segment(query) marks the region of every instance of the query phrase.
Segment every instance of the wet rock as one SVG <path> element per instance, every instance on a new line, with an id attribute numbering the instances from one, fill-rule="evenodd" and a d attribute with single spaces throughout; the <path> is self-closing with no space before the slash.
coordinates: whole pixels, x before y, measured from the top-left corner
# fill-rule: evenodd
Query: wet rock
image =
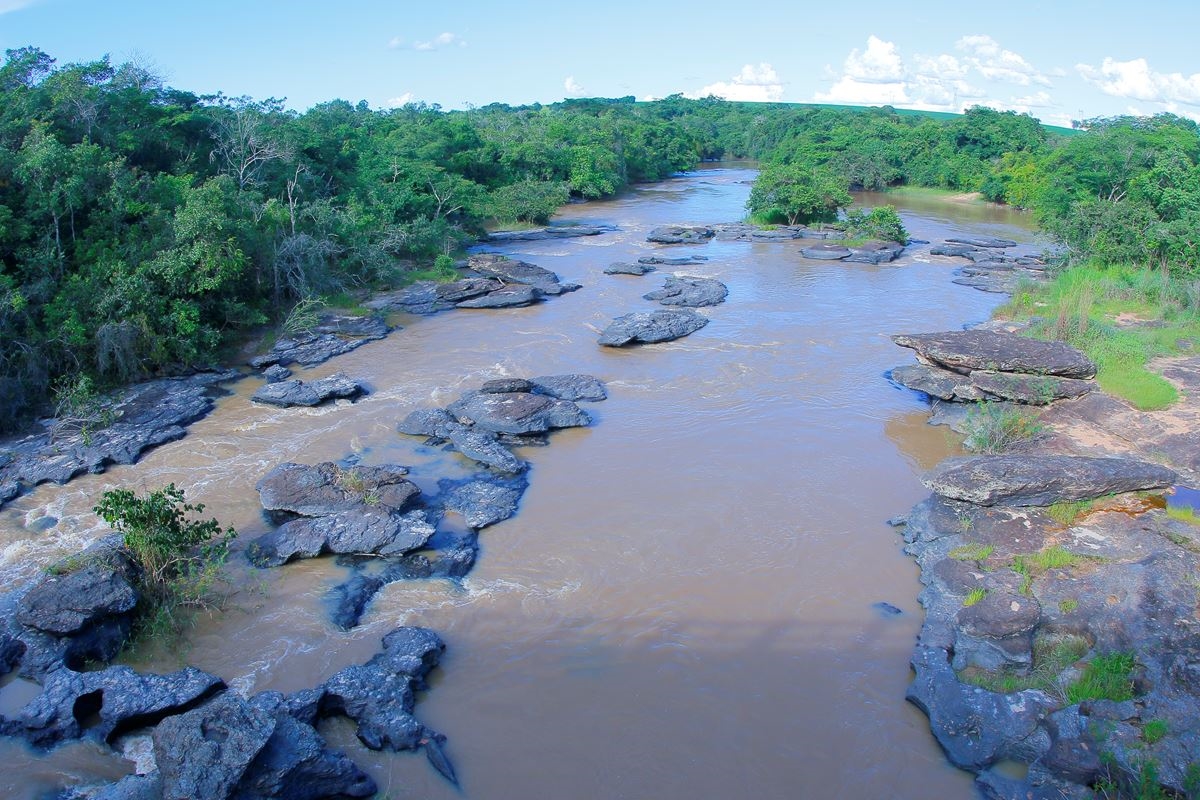
<path id="1" fill-rule="evenodd" d="M 755 226 L 743 223 L 734 223 L 715 226 L 716 238 L 721 241 L 736 241 L 759 242 L 767 243 L 789 241 L 804 237 L 810 233 L 818 233 L 801 226 L 778 226 L 771 228 L 759 228 Z M 824 238 L 824 236 L 815 236 L 814 238 Z"/>
<path id="2" fill-rule="evenodd" d="M 878 264 L 894 261 L 903 251 L 904 245 L 892 242 L 872 241 L 849 247 L 850 254 L 842 260 L 848 262 Z"/>
<path id="3" fill-rule="evenodd" d="M 561 284 L 557 275 L 550 271 L 532 264 L 495 254 L 480 254 L 469 257 L 468 264 L 470 269 L 487 277 L 495 278 L 506 284 L 521 284 L 534 287 L 546 295 L 557 295 L 580 288 L 575 284 Z"/>
<path id="4" fill-rule="evenodd" d="M 502 287 L 502 283 L 494 278 L 469 277 L 450 282 L 419 281 L 405 288 L 377 295 L 366 302 L 365 306 L 377 311 L 403 311 L 415 314 L 427 315 L 454 308 L 457 303 L 487 294 Z"/>
<path id="5" fill-rule="evenodd" d="M 495 432 L 467 426 L 453 421 L 445 430 L 444 437 L 450 441 L 456 450 L 465 456 L 485 466 L 507 473 L 516 474 L 524 471 L 528 465 L 504 446 Z"/>
<path id="6" fill-rule="evenodd" d="M 911 663 L 916 675 L 905 697 L 929 716 L 932 732 L 951 762 L 960 768 L 978 771 L 1005 759 L 1032 761 L 1043 743 L 1034 737 L 1039 721 L 1056 703 L 1042 692 L 1029 690 L 1009 695 L 1002 695 L 959 682 L 944 649 L 918 646 Z"/>
<path id="7" fill-rule="evenodd" d="M 1082 353 L 1063 343 L 1037 340 L 1011 334 L 980 330 L 965 330 L 923 334 L 902 334 L 891 337 L 896 344 L 915 350 L 920 362 L 967 374 L 975 370 L 1023 373 L 1087 379 L 1095 376 L 1095 366 Z"/>
<path id="8" fill-rule="evenodd" d="M 958 244 L 976 248 L 998 248 L 1000 249 L 1017 246 L 1017 242 L 1013 240 L 998 237 L 976 236 L 949 237 L 945 241 L 951 244 Z"/>
<path id="9" fill-rule="evenodd" d="M 714 306 L 723 302 L 728 294 L 727 287 L 721 282 L 714 279 L 686 276 L 668 276 L 663 288 L 644 294 L 643 299 L 656 301 L 665 306 L 700 307 Z"/>
<path id="10" fill-rule="evenodd" d="M 309 382 L 293 379 L 268 383 L 258 389 L 250 398 L 254 402 L 280 407 L 313 407 L 334 399 L 355 399 L 366 394 L 368 390 L 365 384 L 358 380 L 350 378 L 341 371 L 330 376 Z"/>
<path id="11" fill-rule="evenodd" d="M 586 225 L 569 225 L 563 224 L 525 230 L 509 231 L 498 231 L 490 233 L 483 238 L 487 242 L 536 241 L 594 236 L 618 230 L 615 226 L 607 225 L 592 226 Z"/>
<path id="12" fill-rule="evenodd" d="M 51 482 L 62 484 L 83 473 L 103 473 L 109 464 L 134 464 L 146 450 L 184 437 L 187 426 L 204 417 L 213 409 L 216 397 L 224 393 L 219 385 L 243 377 L 236 370 L 199 373 L 188 377 L 159 379 L 126 388 L 105 404 L 105 411 L 94 427 L 71 427 L 63 423 L 52 425 L 49 431 L 4 444 L 7 457 L 0 464 L 0 504 L 41 483 Z M 107 418 L 113 421 L 103 426 Z"/>
<path id="13" fill-rule="evenodd" d="M 524 434 L 543 432 L 558 428 L 585 426 L 591 423 L 590 416 L 573 402 L 524 392 L 487 393 L 476 391 L 468 391 L 446 409 L 452 416 L 472 422 L 475 428 L 500 433 Z"/>
<path id="14" fill-rule="evenodd" d="M 515 515 L 521 498 L 528 485 L 524 478 L 502 482 L 486 479 L 470 479 L 465 481 L 439 480 L 440 501 L 447 509 L 462 514 L 469 527 L 478 530 L 509 518 Z"/>
<path id="15" fill-rule="evenodd" d="M 65 790 L 54 798 L 57 800 L 163 800 L 162 787 L 159 773 L 155 771 L 148 775 L 131 774 L 116 782 L 99 787 L 71 788 Z"/>
<path id="16" fill-rule="evenodd" d="M 605 268 L 604 273 L 613 275 L 618 274 L 624 274 L 638 276 L 642 276 L 657 269 L 652 265 L 636 263 L 616 262 Z"/>
<path id="17" fill-rule="evenodd" d="M 1009 776 L 996 769 L 988 769 L 979 773 L 975 781 L 975 785 L 984 800 L 1095 800 L 1096 796 L 1088 786 L 1066 782 L 1047 775 L 1034 776 L 1035 770 L 1030 770 L 1030 777 L 1023 781 Z"/>
<path id="18" fill-rule="evenodd" d="M 112 666 L 100 671 L 78 672 L 65 668 L 48 673 L 44 679 L 42 692 L 23 708 L 14 719 L 3 721 L 2 728 L 6 734 L 22 736 L 35 746 L 46 748 L 86 735 L 106 742 L 129 730 L 153 724 L 164 718 L 188 710 L 225 687 L 219 678 L 190 667 L 167 675 L 141 674 L 125 666 Z"/>
<path id="19" fill-rule="evenodd" d="M 23 625 L 56 636 L 72 636 L 111 619 L 127 616 L 137 606 L 138 594 L 123 571 L 100 565 L 91 565 L 63 575 L 53 575 L 45 579 L 22 597 L 18 605 L 17 620 Z"/>
<path id="20" fill-rule="evenodd" d="M 969 376 L 934 366 L 917 364 L 897 367 L 891 371 L 890 377 L 893 382 L 910 389 L 944 400 L 963 401 L 975 401 L 987 399 L 988 395 L 973 384 Z"/>
<path id="21" fill-rule="evenodd" d="M 485 394 L 493 394 L 519 392 L 523 392 L 528 393 L 533 391 L 533 385 L 529 380 L 520 378 L 504 378 L 486 381 L 480 388 L 479 391 Z"/>
<path id="22" fill-rule="evenodd" d="M 801 248 L 801 255 L 806 258 L 816 260 L 840 260 L 846 258 L 851 255 L 851 251 L 843 246 L 828 244 L 820 244 Z"/>
<path id="23" fill-rule="evenodd" d="M 408 471 L 406 467 L 391 465 L 345 469 L 332 462 L 307 465 L 286 462 L 275 467 L 257 483 L 256 488 L 264 508 L 269 511 L 281 511 L 308 517 L 326 515 L 354 509 L 376 509 L 386 511 L 401 511 L 421 490 L 406 478 Z M 368 496 L 372 502 L 366 503 Z"/>
<path id="24" fill-rule="evenodd" d="M 956 622 L 957 635 L 952 665 L 957 671 L 971 666 L 987 670 L 1012 669 L 1023 671 L 1028 669 L 1032 663 L 1033 632 L 1041 618 L 1041 607 L 1036 598 L 1010 592 L 992 590 L 975 604 L 961 608 L 957 613 Z"/>
<path id="25" fill-rule="evenodd" d="M 872 604 L 872 608 L 878 611 L 883 617 L 892 617 L 901 615 L 903 611 L 897 607 L 884 601 L 879 601 Z"/>
<path id="26" fill-rule="evenodd" d="M 460 424 L 445 409 L 439 408 L 432 409 L 418 409 L 411 412 L 402 420 L 398 426 L 399 432 L 410 435 L 418 435 L 443 438 L 447 438 L 448 425 Z"/>
<path id="27" fill-rule="evenodd" d="M 232 693 L 225 693 L 211 702 L 184 714 L 167 719 L 158 725 L 153 734 L 154 750 L 162 785 L 163 800 L 195 800 L 199 798 L 230 798 L 251 764 L 266 745 L 277 727 L 273 715 Z"/>
<path id="28" fill-rule="evenodd" d="M 607 391 L 604 382 L 593 376 L 581 374 L 565 374 L 567 375 L 541 376 L 529 379 L 534 392 L 567 401 L 604 401 L 607 397 Z"/>
<path id="29" fill-rule="evenodd" d="M 464 309 L 473 308 L 486 309 L 522 307 L 531 305 L 542 300 L 545 294 L 538 286 L 524 285 L 511 285 L 500 288 L 485 295 L 456 303 L 455 307 Z"/>
<path id="30" fill-rule="evenodd" d="M 26 650 L 26 645 L 18 639 L 5 633 L 0 633 L 0 676 L 6 675 L 16 668 Z"/>
<path id="31" fill-rule="evenodd" d="M 635 312 L 615 318 L 602 332 L 599 339 L 599 345 L 617 347 L 635 343 L 655 343 L 677 339 L 695 332 L 709 323 L 707 318 L 695 312 L 686 310 L 659 310 L 651 312 Z"/>
<path id="32" fill-rule="evenodd" d="M 286 367 L 276 364 L 266 368 L 262 373 L 265 380 L 269 383 L 277 383 L 288 379 L 292 374 L 292 370 Z"/>
<path id="33" fill-rule="evenodd" d="M 1158 465 L 1132 459 L 1042 455 L 1017 456 L 1000 455 L 948 458 L 922 478 L 923 484 L 941 496 L 979 505 L 990 506 L 999 503 L 1022 506 L 1047 506 L 1060 501 L 1086 500 L 1110 494 L 1167 488 L 1175 483 L 1177 476 L 1172 470 Z"/>
<path id="34" fill-rule="evenodd" d="M 693 255 L 689 256 L 680 256 L 672 257 L 652 256 L 642 257 L 638 259 L 638 264 L 643 265 L 682 266 L 706 262 L 709 258 L 699 255 Z"/>
<path id="35" fill-rule="evenodd" d="M 654 228 L 647 237 L 647 241 L 662 244 L 693 244 L 706 242 L 715 236 L 715 232 L 712 228 L 705 226 L 692 226 L 666 225 Z"/>
<path id="36" fill-rule="evenodd" d="M 250 366 L 260 370 L 275 364 L 286 366 L 294 363 L 307 367 L 315 366 L 334 357 L 351 351 L 365 344 L 385 337 L 393 329 L 379 316 L 344 316 L 326 313 L 312 329 L 290 336 L 279 339 L 267 354 L 251 359 Z"/>
<path id="37" fill-rule="evenodd" d="M 400 514 L 374 509 L 353 509 L 324 516 L 298 518 L 257 539 L 248 546 L 247 555 L 257 567 L 280 566 L 297 557 L 308 558 L 328 553 L 374 553 L 384 555 L 398 555 L 423 548 L 436 531 L 426 520 L 424 512 L 416 511 Z"/>

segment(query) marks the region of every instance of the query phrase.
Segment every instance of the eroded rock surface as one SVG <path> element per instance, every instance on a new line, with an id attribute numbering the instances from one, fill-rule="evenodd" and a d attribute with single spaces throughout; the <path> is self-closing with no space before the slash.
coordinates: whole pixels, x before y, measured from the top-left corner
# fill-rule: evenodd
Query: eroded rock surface
<path id="1" fill-rule="evenodd" d="M 602 332 L 599 339 L 600 345 L 617 347 L 638 343 L 654 343 L 674 340 L 693 333 L 708 324 L 708 318 L 695 312 L 682 310 L 661 310 L 649 312 L 635 312 L 615 318 Z"/>
<path id="2" fill-rule="evenodd" d="M 349 378 L 345 373 L 338 372 L 326 377 L 308 382 L 292 379 L 287 379 L 270 382 L 261 387 L 251 396 L 251 400 L 259 403 L 281 407 L 312 407 L 336 399 L 348 399 L 353 400 L 367 393 L 367 386 L 361 381 Z"/>
<path id="3" fill-rule="evenodd" d="M 1048 506 L 1057 502 L 1087 500 L 1111 494 L 1147 490 L 1161 490 L 1173 486 L 1178 477 L 1174 471 L 1160 465 L 1133 459 L 1043 455 L 994 455 L 948 458 L 922 478 L 923 484 L 940 496 L 984 506 L 1003 504 L 1021 506 Z"/>
<path id="4" fill-rule="evenodd" d="M 715 279 L 689 276 L 673 276 L 667 276 L 665 284 L 662 288 L 643 295 L 643 299 L 655 301 L 665 306 L 676 306 L 693 308 L 713 306 L 723 303 L 728 294 L 728 289 L 723 283 Z"/>

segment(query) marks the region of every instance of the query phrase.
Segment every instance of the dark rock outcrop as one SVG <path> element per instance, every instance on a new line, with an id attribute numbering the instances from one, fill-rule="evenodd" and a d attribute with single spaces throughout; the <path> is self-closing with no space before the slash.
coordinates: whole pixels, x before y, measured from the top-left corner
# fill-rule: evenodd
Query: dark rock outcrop
<path id="1" fill-rule="evenodd" d="M 307 517 L 295 519 L 260 537 L 247 547 L 247 556 L 259 567 L 279 566 L 297 558 L 309 558 L 331 553 L 370 553 L 385 556 L 400 555 L 421 549 L 433 537 L 435 530 L 421 510 L 401 514 L 373 509 L 353 509 L 317 517 Z"/>
<path id="2" fill-rule="evenodd" d="M 803 247 L 800 251 L 802 256 L 809 259 L 818 260 L 840 260 L 848 257 L 852 254 L 850 250 L 840 245 L 826 244 L 820 244 Z"/>
<path id="3" fill-rule="evenodd" d="M 649 312 L 635 312 L 615 318 L 602 332 L 599 339 L 600 345 L 617 347 L 637 343 L 654 343 L 674 340 L 690 334 L 704 327 L 708 322 L 707 318 L 695 312 L 681 309 L 679 310 L 661 310 Z"/>
<path id="4" fill-rule="evenodd" d="M 728 289 L 723 283 L 715 279 L 689 276 L 673 276 L 667 276 L 665 284 L 662 288 L 643 295 L 644 299 L 658 302 L 662 305 L 688 307 L 692 308 L 713 306 L 723 303 L 728 294 Z"/>
<path id="5" fill-rule="evenodd" d="M 137 605 L 138 594 L 124 571 L 102 565 L 88 565 L 79 570 L 46 578 L 20 599 L 16 616 L 17 621 L 24 626 L 55 636 L 73 636 L 108 620 L 127 616 Z"/>
<path id="6" fill-rule="evenodd" d="M 540 394 L 568 401 L 604 401 L 607 397 L 607 391 L 603 382 L 593 376 L 581 374 L 568 374 L 564 375 L 541 376 L 530 379 L 532 390 Z"/>
<path id="7" fill-rule="evenodd" d="M 904 245 L 896 242 L 870 241 L 859 245 L 854 245 L 847 248 L 851 253 L 842 260 L 848 262 L 878 264 L 894 261 L 904 251 Z"/>
<path id="8" fill-rule="evenodd" d="M 482 309 L 513 308 L 529 306 L 543 299 L 545 295 L 541 289 L 535 286 L 527 285 L 507 285 L 481 296 L 459 302 L 454 305 L 458 308 L 469 309 L 473 308 Z"/>
<path id="9" fill-rule="evenodd" d="M 521 498 L 529 483 L 523 478 L 503 482 L 478 478 L 464 481 L 439 480 L 440 502 L 447 509 L 461 514 L 469 527 L 478 530 L 507 519 L 515 515 Z"/>
<path id="10" fill-rule="evenodd" d="M 1175 472 L 1159 465 L 1132 459 L 1042 455 L 1036 456 L 1000 456 L 950 457 L 922 478 L 923 483 L 937 495 L 978 505 L 989 506 L 999 503 L 1022 506 L 1047 506 L 1060 501 L 1086 500 L 1117 493 L 1168 488 L 1178 480 Z"/>
<path id="11" fill-rule="evenodd" d="M 891 374 L 891 379 L 896 383 L 942 400 L 962 402 L 1003 400 L 1033 405 L 1045 405 L 1060 399 L 1078 397 L 1093 390 L 1095 386 L 1094 382 L 1077 379 L 1015 373 L 1003 373 L 975 370 L 966 374 L 924 364 L 896 367 Z"/>
<path id="12" fill-rule="evenodd" d="M 469 257 L 468 264 L 470 269 L 486 277 L 494 278 L 505 284 L 521 284 L 534 287 L 545 295 L 554 296 L 580 288 L 577 284 L 562 284 L 555 273 L 532 264 L 495 254 L 480 254 Z"/>
<path id="13" fill-rule="evenodd" d="M 267 354 L 251 359 L 250 366 L 260 370 L 276 364 L 286 366 L 294 363 L 307 367 L 315 366 L 334 357 L 351 351 L 367 343 L 384 337 L 393 330 L 380 316 L 345 316 L 325 313 L 313 328 L 297 334 L 279 339 Z"/>
<path id="14" fill-rule="evenodd" d="M 350 378 L 341 371 L 327 377 L 307 382 L 293 379 L 270 382 L 261 387 L 251 396 L 251 400 L 259 403 L 281 407 L 312 407 L 334 399 L 355 399 L 367 393 L 367 386 L 360 381 Z"/>
<path id="15" fill-rule="evenodd" d="M 332 462 L 307 465 L 288 462 L 275 467 L 255 485 L 264 508 L 269 511 L 281 511 L 308 517 L 327 515 L 367 507 L 396 512 L 403 510 L 419 493 L 419 488 L 407 479 L 408 468 L 397 465 L 344 468 Z M 364 501 L 369 494 L 373 500 L 369 507 Z"/>
<path id="16" fill-rule="evenodd" d="M 604 269 L 604 273 L 613 275 L 618 274 L 624 274 L 638 276 L 644 275 L 656 269 L 653 265 L 637 263 L 615 262 Z"/>
<path id="17" fill-rule="evenodd" d="M 485 235 L 484 240 L 490 242 L 537 241 L 568 238 L 588 237 L 616 231 L 617 227 L 609 225 L 569 225 L 563 224 L 525 230 L 505 231 L 496 231 Z"/>
<path id="18" fill-rule="evenodd" d="M 456 418 L 469 421 L 478 429 L 500 433 L 522 434 L 543 432 L 558 428 L 585 426 L 590 424 L 590 416 L 573 402 L 542 395 L 524 392 L 487 393 L 478 391 L 467 391 L 456 401 L 447 407 L 447 411 Z"/>
<path id="19" fill-rule="evenodd" d="M 646 266 L 683 266 L 706 262 L 709 258 L 699 255 L 692 255 L 688 256 L 677 256 L 673 257 L 655 256 L 646 256 L 638 258 L 638 264 Z"/>
<path id="20" fill-rule="evenodd" d="M 1096 367 L 1083 354 L 1064 343 L 1038 340 L 1012 334 L 981 330 L 966 330 L 935 333 L 894 335 L 892 339 L 898 345 L 915 350 L 919 361 L 954 371 L 966 373 L 976 370 L 1023 373 L 1085 379 L 1095 376 Z"/>
<path id="21" fill-rule="evenodd" d="M 716 232 L 711 227 L 701 226 L 664 225 L 654 228 L 647 237 L 647 241 L 662 244 L 693 244 L 706 242 L 714 237 Z"/>
<path id="22" fill-rule="evenodd" d="M 953 244 L 963 245 L 975 248 L 993 248 L 1002 249 L 1016 246 L 1017 242 L 1013 240 L 996 237 L 974 236 L 947 237 L 946 242 Z"/>

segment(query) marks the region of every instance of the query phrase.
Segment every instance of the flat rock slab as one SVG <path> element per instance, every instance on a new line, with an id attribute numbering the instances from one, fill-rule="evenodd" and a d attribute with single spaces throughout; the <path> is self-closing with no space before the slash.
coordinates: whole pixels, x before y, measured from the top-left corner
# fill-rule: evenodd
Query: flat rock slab
<path id="1" fill-rule="evenodd" d="M 635 343 L 654 343 L 674 340 L 690 334 L 704 327 L 708 322 L 707 318 L 693 311 L 680 309 L 678 310 L 661 310 L 649 312 L 635 312 L 615 318 L 602 332 L 599 339 L 599 345 L 618 347 Z"/>
<path id="2" fill-rule="evenodd" d="M 77 634 L 89 627 L 110 618 L 122 616 L 132 611 L 138 603 L 138 594 L 123 571 L 102 565 L 91 565 L 65 575 L 48 577 L 23 596 L 19 602 L 16 618 L 24 626 L 56 636 L 65 636 Z"/>
<path id="3" fill-rule="evenodd" d="M 711 278 L 672 275 L 666 278 L 665 284 L 662 288 L 643 295 L 643 299 L 655 301 L 665 306 L 696 307 L 707 307 L 723 303 L 728 294 L 728 289 L 722 282 Z"/>
<path id="4" fill-rule="evenodd" d="M 956 244 L 965 245 L 978 248 L 998 248 L 1000 249 L 1017 246 L 1017 242 L 1010 239 L 995 237 L 984 237 L 986 236 L 974 237 L 965 236 L 963 237 L 949 237 L 945 241 L 952 244 Z"/>
<path id="5" fill-rule="evenodd" d="M 333 357 L 349 352 L 366 343 L 383 338 L 394 329 L 376 315 L 360 316 L 325 314 L 319 318 L 317 325 L 307 331 L 279 339 L 268 353 L 250 360 L 249 364 L 256 369 L 263 369 L 274 364 L 286 366 L 294 363 L 308 367 L 317 365 Z"/>
<path id="6" fill-rule="evenodd" d="M 193 800 L 197 798 L 226 798 L 231 796 L 253 760 L 265 746 L 275 729 L 275 717 L 232 693 L 227 693 L 201 707 L 164 721 L 153 733 L 155 759 L 160 772 L 163 800 Z"/>
<path id="7" fill-rule="evenodd" d="M 905 387 L 939 399 L 950 401 L 969 402 L 987 399 L 988 395 L 975 386 L 968 375 L 924 364 L 914 364 L 893 368 L 890 377 L 893 382 Z"/>
<path id="8" fill-rule="evenodd" d="M 806 258 L 816 260 L 839 260 L 847 258 L 852 254 L 849 249 L 840 245 L 823 244 L 801 247 L 801 255 Z"/>
<path id="9" fill-rule="evenodd" d="M 544 432 L 558 428 L 585 426 L 591 421 L 586 412 L 570 401 L 560 400 L 552 397 L 523 392 L 488 393 L 477 391 L 470 391 L 463 394 L 461 398 L 447 407 L 450 414 L 461 419 L 469 420 L 475 427 L 497 433 L 523 434 Z"/>
<path id="10" fill-rule="evenodd" d="M 956 457 L 945 460 L 921 479 L 925 486 L 940 496 L 984 506 L 1000 504 L 1022 506 L 1048 506 L 1057 502 L 1084 500 L 1126 492 L 1164 489 L 1175 484 L 1178 477 L 1175 472 L 1159 465 L 1133 459 L 1043 455 L 1001 456 Z"/>
<path id="11" fill-rule="evenodd" d="M 614 226 L 608 225 L 589 226 L 585 225 L 551 225 L 545 227 L 526 230 L 500 231 L 489 233 L 483 240 L 490 242 L 535 241 L 594 236 L 619 230 Z"/>
<path id="12" fill-rule="evenodd" d="M 870 241 L 860 245 L 849 246 L 850 255 L 842 260 L 849 262 L 876 264 L 887 263 L 895 260 L 904 251 L 904 245 L 896 242 Z"/>
<path id="13" fill-rule="evenodd" d="M 1044 341 L 1011 334 L 981 330 L 968 330 L 920 334 L 902 334 L 891 337 L 896 344 L 915 350 L 921 362 L 964 373 L 976 370 L 1023 373 L 1085 379 L 1095 376 L 1096 366 L 1079 351 L 1061 342 Z"/>
<path id="14" fill-rule="evenodd" d="M 541 376 L 529 379 L 534 392 L 569 401 L 604 401 L 607 397 L 607 391 L 604 382 L 594 376 L 583 374 L 567 374 L 563 375 Z"/>
<path id="15" fill-rule="evenodd" d="M 466 482 L 443 479 L 439 483 L 441 501 L 447 509 L 463 515 L 468 526 L 478 530 L 505 520 L 515 515 L 521 498 L 528 484 L 524 479 L 501 482 L 491 480 L 471 479 Z"/>
<path id="16" fill-rule="evenodd" d="M 280 407 L 313 407 L 335 399 L 356 399 L 368 393 L 366 384 L 356 379 L 352 379 L 341 372 L 323 378 L 307 382 L 295 379 L 289 379 L 270 382 L 259 388 L 250 398 L 253 402 Z"/>
<path id="17" fill-rule="evenodd" d="M 579 288 L 576 284 L 562 284 L 555 273 L 527 262 L 512 260 L 498 254 L 480 254 L 469 257 L 468 264 L 470 269 L 484 276 L 494 278 L 506 284 L 517 283 L 535 287 L 546 295 L 556 295 Z"/>
<path id="18" fill-rule="evenodd" d="M 419 281 L 401 289 L 377 295 L 366 302 L 365 306 L 377 311 L 404 311 L 408 313 L 427 315 L 454 308 L 458 303 L 487 294 L 504 286 L 498 279 L 475 276 L 444 283 L 432 281 Z"/>
<path id="19" fill-rule="evenodd" d="M 966 374 L 924 364 L 896 367 L 890 375 L 893 382 L 942 400 L 961 402 L 974 402 L 986 400 L 1003 400 L 1032 405 L 1045 405 L 1060 399 L 1081 397 L 1096 387 L 1092 381 L 1041 375 L 1028 375 L 1016 373 L 999 373 L 976 370 Z"/>
<path id="20" fill-rule="evenodd" d="M 504 308 L 525 307 L 540 301 L 545 297 L 545 292 L 537 286 L 529 285 L 508 285 L 490 292 L 486 294 L 456 303 L 454 307 L 467 309 L 472 308 L 482 309 L 487 308 Z"/>
<path id="21" fill-rule="evenodd" d="M 619 274 L 624 274 L 638 276 L 644 275 L 656 269 L 653 265 L 637 263 L 615 262 L 604 269 L 604 273 L 612 275 Z"/>
<path id="22" fill-rule="evenodd" d="M 709 259 L 705 256 L 695 255 L 689 256 L 666 257 L 660 256 L 649 256 L 638 258 L 638 264 L 649 266 L 659 265 L 664 266 L 683 266 L 706 262 Z"/>
<path id="23" fill-rule="evenodd" d="M 716 233 L 713 228 L 706 226 L 695 226 L 665 225 L 653 229 L 647 237 L 647 241 L 662 244 L 683 244 L 688 243 L 692 244 L 706 242 L 714 237 Z"/>
<path id="24" fill-rule="evenodd" d="M 262 505 L 267 511 L 286 512 L 303 516 L 323 516 L 350 510 L 366 510 L 376 508 L 388 511 L 401 511 L 421 490 L 406 478 L 408 468 L 396 465 L 344 468 L 332 462 L 309 465 L 288 462 L 276 466 L 256 484 Z"/>
<path id="25" fill-rule="evenodd" d="M 114 420 L 110 425 L 85 430 L 52 423 L 48 432 L 0 443 L 0 505 L 41 483 L 51 482 L 62 484 L 83 473 L 103 473 L 108 465 L 135 463 L 142 453 L 156 446 L 183 438 L 189 425 L 206 416 L 215 407 L 215 398 L 227 392 L 218 385 L 243 377 L 236 370 L 197 373 L 189 377 L 159 379 L 128 387 L 105 403 L 106 415 Z"/>
<path id="26" fill-rule="evenodd" d="M 528 464 L 514 454 L 501 442 L 496 432 L 462 424 L 452 420 L 439 436 L 448 440 L 458 452 L 482 465 L 504 473 L 517 474 L 527 470 Z"/>
<path id="27" fill-rule="evenodd" d="M 247 557 L 260 568 L 280 566 L 296 558 L 310 558 L 325 554 L 369 553 L 387 556 L 401 555 L 423 548 L 435 534 L 435 528 L 427 520 L 423 511 L 398 514 L 382 510 L 361 510 L 355 509 L 319 517 L 304 517 L 292 520 L 252 542 L 247 549 Z"/>

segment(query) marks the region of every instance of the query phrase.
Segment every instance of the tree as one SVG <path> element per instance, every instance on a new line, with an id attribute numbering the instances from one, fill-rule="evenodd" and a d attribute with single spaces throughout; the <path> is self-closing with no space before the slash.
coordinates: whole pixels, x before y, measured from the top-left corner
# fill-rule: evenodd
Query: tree
<path id="1" fill-rule="evenodd" d="M 839 210 L 850 205 L 852 199 L 841 180 L 828 170 L 797 164 L 775 164 L 764 166 L 755 182 L 746 206 L 753 217 L 768 222 L 785 220 L 788 225 L 818 221 L 834 221 Z"/>

